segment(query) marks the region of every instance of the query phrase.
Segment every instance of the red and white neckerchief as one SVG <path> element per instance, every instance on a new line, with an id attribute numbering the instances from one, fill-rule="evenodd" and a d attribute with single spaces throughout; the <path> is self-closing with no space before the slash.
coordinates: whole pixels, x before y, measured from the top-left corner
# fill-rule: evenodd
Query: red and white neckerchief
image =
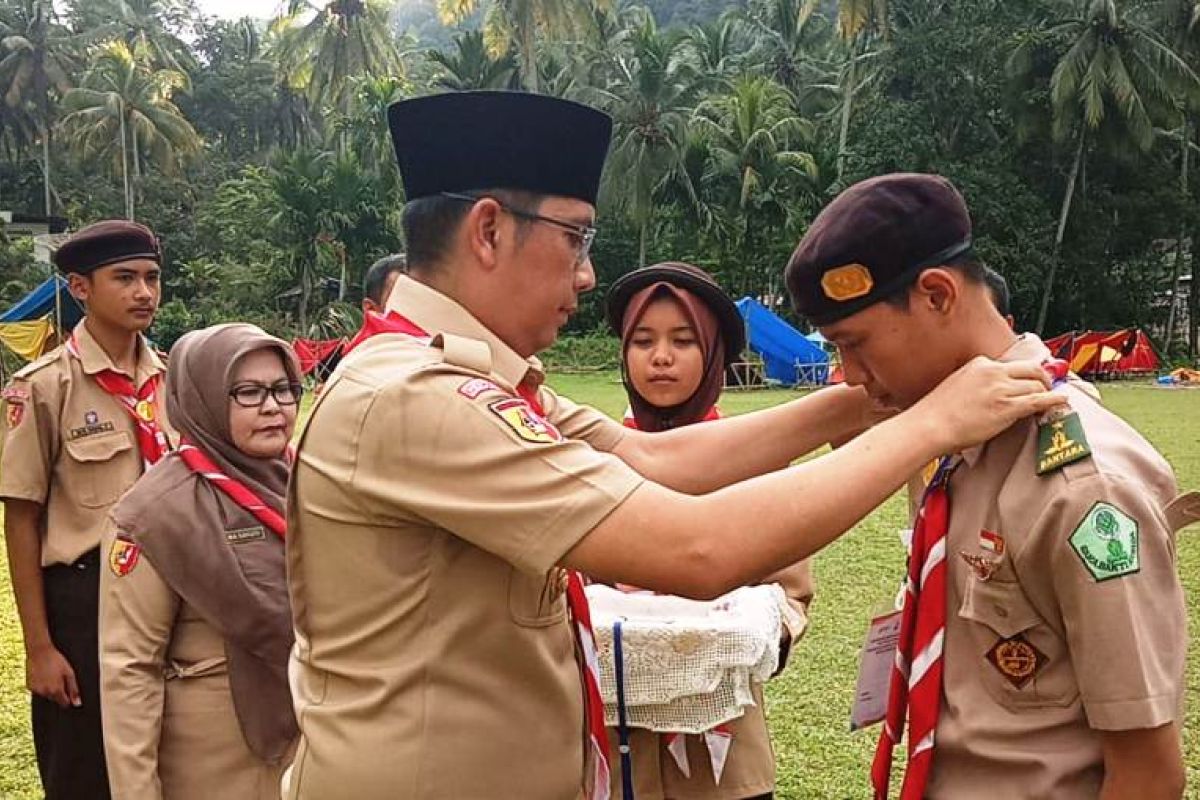
<path id="1" fill-rule="evenodd" d="M 923 798 L 931 770 L 936 726 L 940 709 L 943 674 L 943 647 L 946 616 L 946 551 L 949 516 L 948 478 L 953 466 L 947 456 L 941 462 L 923 498 L 914 529 L 899 639 L 892 671 L 886 716 L 871 769 L 875 800 L 887 800 L 894 746 L 899 743 L 907 713 L 909 727 L 907 765 L 899 800 L 919 800 Z"/>
<path id="2" fill-rule="evenodd" d="M 240 481 L 227 475 L 213 462 L 211 458 L 193 443 L 185 439 L 179 447 L 179 456 L 192 471 L 197 473 L 242 508 L 247 511 L 282 539 L 286 539 L 286 521 L 283 515 L 264 501 L 252 490 Z"/>
<path id="3" fill-rule="evenodd" d="M 733 728 L 727 723 L 723 723 L 701 734 L 708 751 L 715 783 L 719 785 L 734 737 Z M 664 736 L 666 748 L 684 777 L 691 778 L 691 769 L 687 754 L 686 733 L 669 733 Z"/>
<path id="4" fill-rule="evenodd" d="M 631 407 L 627 406 L 622 421 L 622 425 L 627 428 L 638 430 L 639 428 Z M 703 422 L 719 420 L 722 416 L 718 406 L 715 405 L 698 421 Z"/>
<path id="5" fill-rule="evenodd" d="M 377 334 L 386 333 L 402 333 L 422 340 L 423 343 L 428 343 L 430 336 L 417 325 L 396 312 L 390 310 L 383 314 L 379 314 L 371 311 L 365 311 L 362 326 L 353 338 L 343 346 L 342 356 L 346 355 L 363 342 Z"/>
<path id="6" fill-rule="evenodd" d="M 587 777 L 587 796 L 592 800 L 609 800 L 611 791 L 608 740 L 604 720 L 603 703 L 599 688 L 599 668 L 589 606 L 581 574 L 574 570 L 565 570 L 567 578 L 566 598 L 576 642 L 582 661 L 579 665 L 583 689 L 585 718 L 589 734 L 589 746 L 592 774 Z M 413 322 L 395 311 L 389 311 L 386 315 L 368 314 L 363 329 L 348 346 L 349 350 L 374 335 L 381 333 L 401 333 L 418 339 L 427 345 L 431 340 L 429 334 Z M 545 411 L 538 398 L 536 389 L 523 382 L 516 391 L 538 416 L 545 417 Z"/>
<path id="7" fill-rule="evenodd" d="M 115 370 L 105 369 L 92 376 L 100 387 L 117 401 L 134 421 L 138 446 L 143 459 L 144 467 L 148 469 L 170 451 L 170 445 L 166 435 L 157 423 L 157 391 L 161 381 L 161 374 L 156 374 L 147 379 L 139 389 L 131 378 Z M 76 338 L 73 333 L 66 343 L 66 350 L 73 358 L 82 361 Z"/>

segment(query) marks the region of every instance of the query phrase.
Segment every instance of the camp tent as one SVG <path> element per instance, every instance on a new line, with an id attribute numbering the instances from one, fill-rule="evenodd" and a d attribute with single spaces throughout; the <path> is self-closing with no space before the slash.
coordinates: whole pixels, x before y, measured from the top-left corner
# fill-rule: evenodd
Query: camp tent
<path id="1" fill-rule="evenodd" d="M 1138 328 L 1104 332 L 1088 331 L 1082 333 L 1070 332 L 1047 340 L 1046 344 L 1055 357 L 1068 361 L 1072 371 L 1082 376 L 1105 378 L 1126 377 L 1153 373 L 1160 367 L 1161 361 L 1145 333 Z"/>
<path id="2" fill-rule="evenodd" d="M 40 356 L 57 331 L 71 330 L 82 318 L 85 312 L 80 304 L 71 296 L 67 288 L 67 281 L 59 275 L 53 275 L 16 303 L 0 317 L 0 342 L 26 361 Z"/>
<path id="3" fill-rule="evenodd" d="M 749 347 L 763 359 L 766 376 L 786 385 L 806 384 L 825 384 L 828 377 L 829 356 L 818 345 L 809 340 L 796 329 L 756 300 L 747 296 L 735 303 L 746 323 Z"/>

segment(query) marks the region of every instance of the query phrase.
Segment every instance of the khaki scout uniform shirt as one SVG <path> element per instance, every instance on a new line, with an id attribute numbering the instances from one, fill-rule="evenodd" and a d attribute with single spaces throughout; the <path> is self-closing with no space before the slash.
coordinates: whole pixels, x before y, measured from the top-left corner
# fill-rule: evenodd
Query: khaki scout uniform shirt
<path id="1" fill-rule="evenodd" d="M 82 322 L 74 330 L 80 358 L 72 357 L 63 345 L 18 371 L 5 393 L 5 431 L 0 459 L 0 499 L 24 499 L 44 505 L 42 565 L 69 564 L 99 545 L 108 510 L 143 472 L 143 458 L 137 442 L 135 425 L 129 413 L 90 376 L 116 367 Z M 156 353 L 139 338 L 137 366 L 133 379 L 138 388 L 166 368 Z M 165 416 L 165 393 L 160 390 L 156 398 L 158 424 L 175 441 Z"/>
<path id="2" fill-rule="evenodd" d="M 644 480 L 609 452 L 624 437 L 624 428 L 597 411 L 575 405 L 543 387 L 538 395 L 553 429 L 540 424 L 515 397 L 518 384 L 536 385 L 543 379 L 538 363 L 518 356 L 454 301 L 419 283 L 401 276 L 389 306 L 434 336 L 432 347 L 398 334 L 379 334 L 356 348 L 329 381 L 302 435 L 289 493 L 288 567 L 297 641 L 290 670 L 302 742 L 284 784 L 286 798 L 491 799 L 569 800 L 583 795 L 585 735 L 581 678 L 564 595 L 564 576 L 555 564 Z"/>
<path id="3" fill-rule="evenodd" d="M 100 596 L 100 647 L 101 701 L 106 760 L 111 789 L 115 800 L 209 800 L 220 797 L 242 800 L 273 800 L 279 796 L 279 780 L 288 762 L 275 766 L 263 762 L 248 747 L 238 721 L 229 684 L 224 641 L 219 632 L 165 583 L 147 558 L 142 557 L 121 577 L 102 564 Z M 101 544 L 106 558 L 116 538 L 116 528 L 109 523 Z"/>
<path id="4" fill-rule="evenodd" d="M 635 796 L 639 800 L 740 800 L 773 792 L 775 782 L 775 757 L 767 725 L 762 686 L 756 683 L 752 688 L 756 705 L 745 708 L 744 715 L 729 723 L 733 736 L 720 783 L 715 782 L 708 749 L 701 736 L 688 734 L 685 738 L 690 777 L 684 775 L 668 750 L 667 735 L 639 728 L 629 730 Z M 779 583 L 784 590 L 792 612 L 785 615 L 784 624 L 794 647 L 806 630 L 808 622 L 807 610 L 813 596 L 813 583 L 810 563 L 806 559 L 763 580 L 762 584 Z M 618 752 L 619 738 L 616 729 L 609 728 L 612 798 L 622 798 L 621 760 Z"/>
<path id="5" fill-rule="evenodd" d="M 951 510 L 947 542 L 948 596 L 944 648 L 944 684 L 928 797 L 934 800 L 969 800 L 973 798 L 1097 798 L 1104 775 L 1099 731 L 1144 730 L 1180 720 L 1187 638 L 1184 601 L 1177 572 L 1173 532 L 1162 511 L 1175 497 L 1175 481 L 1169 465 L 1134 429 L 1099 404 L 1086 385 L 1076 379 L 1061 387 L 1081 421 L 1093 455 L 1052 472 L 1037 476 L 1038 431 L 1035 419 L 1021 422 L 981 447 L 967 452 L 949 483 Z M 1140 568 L 1122 576 L 1090 570 L 1084 556 L 1097 557 L 1092 523 L 1100 502 L 1119 509 L 1125 549 L 1135 544 Z M 1049 352 L 1037 338 L 1027 334 L 1003 356 L 1005 360 L 1049 358 Z M 1003 554 L 991 552 L 980 537 L 983 530 L 1004 537 Z M 963 555 L 986 559 L 993 571 L 985 580 Z"/>

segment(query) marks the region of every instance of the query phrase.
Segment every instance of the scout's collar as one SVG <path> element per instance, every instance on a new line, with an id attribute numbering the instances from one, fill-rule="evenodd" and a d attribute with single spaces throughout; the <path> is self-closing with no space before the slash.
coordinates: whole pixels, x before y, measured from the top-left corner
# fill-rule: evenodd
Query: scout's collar
<path id="1" fill-rule="evenodd" d="M 85 374 L 94 375 L 107 370 L 128 375 L 114 364 L 108 355 L 92 335 L 86 324 L 86 320 L 78 323 L 72 331 L 79 351 L 80 363 Z M 140 387 L 144 382 L 155 375 L 165 372 L 166 367 L 153 348 L 148 346 L 144 337 L 138 334 L 136 374 L 134 378 L 136 385 Z"/>
<path id="2" fill-rule="evenodd" d="M 397 312 L 431 334 L 436 341 L 439 334 L 447 334 L 486 343 L 491 354 L 493 372 L 515 388 L 528 378 L 537 386 L 544 380 L 544 370 L 538 358 L 525 359 L 510 348 L 460 304 L 429 286 L 402 274 L 397 280 L 388 303 L 388 310 Z"/>

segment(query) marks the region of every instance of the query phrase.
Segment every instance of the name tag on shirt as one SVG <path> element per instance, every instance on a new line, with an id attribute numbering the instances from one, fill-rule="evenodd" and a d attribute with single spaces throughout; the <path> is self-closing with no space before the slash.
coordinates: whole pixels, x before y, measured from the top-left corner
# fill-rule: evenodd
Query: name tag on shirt
<path id="1" fill-rule="evenodd" d="M 872 619 L 860 657 L 860 665 L 850 723 L 851 731 L 860 730 L 882 721 L 886 716 L 891 675 L 901 627 L 902 611 L 895 611 Z"/>
<path id="2" fill-rule="evenodd" d="M 261 540 L 265 538 L 265 532 L 264 528 L 259 526 L 239 529 L 227 530 L 225 533 L 227 541 L 231 544 L 240 544 L 248 542 Z"/>

